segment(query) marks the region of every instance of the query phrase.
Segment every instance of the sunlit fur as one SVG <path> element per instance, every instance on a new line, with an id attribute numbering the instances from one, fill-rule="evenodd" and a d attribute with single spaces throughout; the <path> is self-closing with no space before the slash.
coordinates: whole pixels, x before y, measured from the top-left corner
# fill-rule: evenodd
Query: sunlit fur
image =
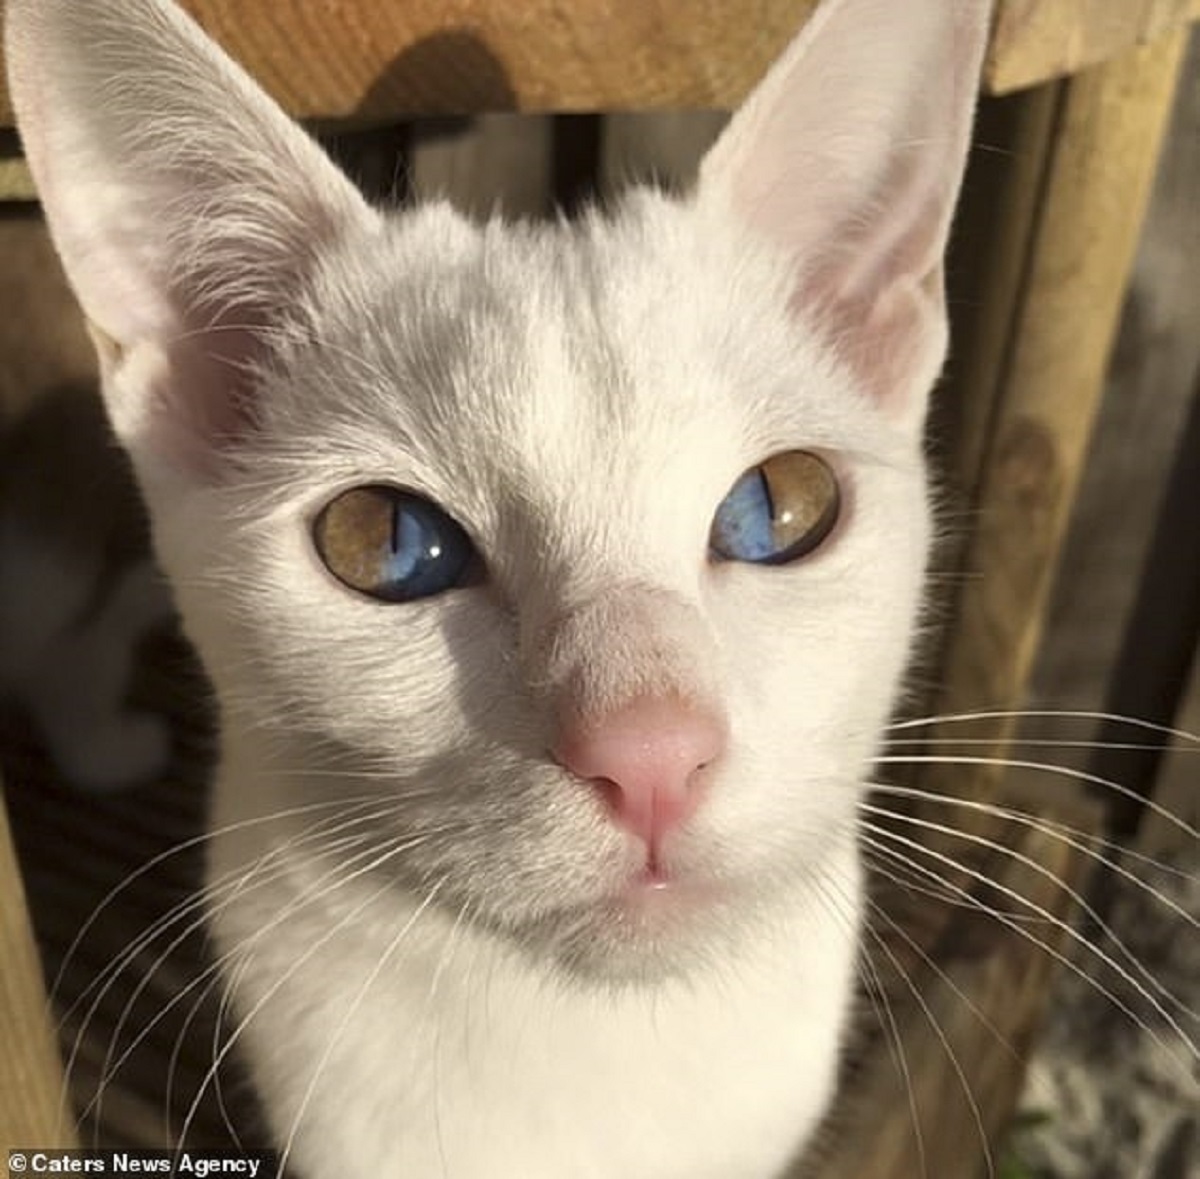
<path id="1" fill-rule="evenodd" d="M 31 163 L 68 273 L 100 336 L 106 400 L 150 502 L 157 552 L 221 702 L 222 750 L 212 822 L 208 910 L 233 1006 L 231 1021 L 290 1164 L 311 1179 L 389 1175 L 767 1179 L 804 1145 L 829 1101 L 850 1002 L 862 911 L 856 808 L 897 692 L 917 618 L 930 531 L 920 421 L 946 346 L 940 262 L 968 136 L 987 4 L 830 0 L 733 123 L 686 201 L 641 192 L 574 225 L 474 227 L 444 206 L 385 216 L 368 209 L 315 148 L 164 0 L 9 0 L 12 89 Z M 550 759 L 557 717 L 572 707 L 599 714 L 648 693 L 702 701 L 729 721 L 730 747 L 709 772 L 703 806 L 664 847 L 673 895 L 630 896 L 645 849 L 607 820 L 600 797 Z M 487 566 L 483 584 L 397 607 L 352 594 L 325 571 L 312 546 L 312 519 L 341 490 L 391 482 L 432 498 L 467 529 Z M 772 570 L 708 560 L 712 516 L 742 471 L 793 448 L 820 452 L 838 474 L 845 510 L 831 538 L 806 560 Z M 312 809 L 340 795 L 364 811 L 353 843 L 311 837 Z M 813 91 L 833 77 L 843 93 Z"/>

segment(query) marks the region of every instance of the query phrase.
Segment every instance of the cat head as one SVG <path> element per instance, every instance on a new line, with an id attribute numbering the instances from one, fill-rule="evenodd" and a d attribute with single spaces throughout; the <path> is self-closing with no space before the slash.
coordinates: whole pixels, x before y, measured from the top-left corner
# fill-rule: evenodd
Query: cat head
<path id="1" fill-rule="evenodd" d="M 851 896 L 856 803 L 895 695 L 918 616 L 929 529 L 921 438 L 925 403 L 946 351 L 942 258 L 968 141 L 987 14 L 985 1 L 826 0 L 705 158 L 695 192 L 680 201 L 642 190 L 571 225 L 472 225 L 444 206 L 389 212 L 372 209 L 312 142 L 168 0 L 9 0 L 11 84 L 23 138 L 59 251 L 97 341 L 108 412 L 137 469 L 153 520 L 157 550 L 223 706 L 225 791 L 249 814 L 287 798 L 377 799 L 370 822 L 401 884 L 581 970 L 617 973 L 684 961 L 716 929 L 793 905 L 800 889 Z"/>

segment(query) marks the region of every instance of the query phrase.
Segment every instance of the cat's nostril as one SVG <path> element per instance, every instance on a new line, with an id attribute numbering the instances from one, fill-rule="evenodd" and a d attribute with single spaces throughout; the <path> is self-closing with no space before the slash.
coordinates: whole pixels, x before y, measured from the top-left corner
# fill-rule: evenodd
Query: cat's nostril
<path id="1" fill-rule="evenodd" d="M 570 715 L 563 721 L 554 751 L 554 759 L 577 776 L 591 783 L 603 800 L 613 821 L 644 840 L 653 851 L 664 835 L 687 820 L 701 801 L 703 773 L 725 748 L 726 730 L 723 720 L 713 709 L 674 697 L 651 697 L 638 699 L 600 717 Z"/>

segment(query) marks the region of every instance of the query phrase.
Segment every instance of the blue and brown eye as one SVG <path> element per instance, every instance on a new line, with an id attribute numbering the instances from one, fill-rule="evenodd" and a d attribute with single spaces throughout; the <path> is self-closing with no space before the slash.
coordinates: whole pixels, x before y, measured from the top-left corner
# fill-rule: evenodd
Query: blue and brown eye
<path id="1" fill-rule="evenodd" d="M 384 485 L 367 485 L 342 492 L 323 509 L 314 523 L 313 536 L 316 551 L 329 571 L 346 586 L 368 596 L 391 603 L 407 602 L 433 596 L 476 580 L 480 564 L 476 550 L 463 528 L 435 503 L 412 492 Z"/>
<path id="2" fill-rule="evenodd" d="M 711 528 L 710 546 L 715 559 L 766 565 L 785 564 L 810 554 L 829 537 L 838 519 L 841 503 L 838 481 L 828 462 L 808 451 L 789 451 L 774 456 L 745 472 L 719 506 Z"/>

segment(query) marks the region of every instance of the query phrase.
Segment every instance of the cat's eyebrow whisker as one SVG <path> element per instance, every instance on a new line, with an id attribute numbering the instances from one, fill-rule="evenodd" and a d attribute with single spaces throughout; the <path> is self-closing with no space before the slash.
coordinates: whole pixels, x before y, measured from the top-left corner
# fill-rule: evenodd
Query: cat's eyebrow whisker
<path id="1" fill-rule="evenodd" d="M 379 382 L 385 387 L 394 383 L 395 377 L 360 353 L 332 341 L 307 327 L 288 327 L 244 321 L 240 322 L 216 322 L 176 333 L 171 338 L 171 343 L 182 343 L 214 335 L 231 334 L 252 334 L 258 338 L 272 343 L 292 346 L 310 344 L 323 351 L 335 354 L 349 361 L 357 367 L 360 374 Z M 260 372 L 260 366 L 243 362 L 229 362 L 253 372 Z"/>
<path id="2" fill-rule="evenodd" d="M 967 755 L 900 754 L 896 755 L 883 754 L 875 759 L 877 764 L 935 764 L 955 766 L 976 765 L 1002 769 L 1009 768 L 1043 772 L 1100 787 L 1136 802 L 1192 839 L 1200 840 L 1200 831 L 1161 805 L 1114 781 L 1072 767 L 1018 758 L 990 757 Z"/>
<path id="3" fill-rule="evenodd" d="M 1116 959 L 1075 930 L 1071 925 L 1010 887 L 997 882 L 978 870 L 878 824 L 865 823 L 864 835 L 876 850 L 886 853 L 887 849 L 878 843 L 878 839 L 885 839 L 905 847 L 911 852 L 935 861 L 1005 895 L 1063 934 L 1107 966 L 1148 1003 L 1195 1056 L 1200 1055 L 1195 1044 L 1170 1011 Z M 1095 988 L 1133 1022 L 1145 1029 L 1166 1053 L 1175 1056 L 1169 1044 L 1109 988 L 1087 974 L 1061 951 L 1036 937 L 1020 922 L 975 898 L 966 890 L 943 878 L 944 883 L 967 900 L 974 899 L 980 910 L 1032 942 Z M 985 846 L 1030 865 L 1070 894 L 1070 887 L 1028 857 L 993 841 L 970 837 L 953 829 L 920 821 L 916 825 Z M 1123 944 L 1113 938 L 1127 958 L 1136 963 L 1136 959 Z M 910 857 L 909 865 L 920 872 L 923 867 Z M 905 818 L 882 810 L 888 818 Z M 1164 988 L 1153 979 L 1157 988 L 1165 992 Z M 1138 963 L 1143 975 L 1148 972 Z M 1173 1003 L 1179 1001 L 1167 993 Z"/>
<path id="4" fill-rule="evenodd" d="M 1200 922 L 1169 896 L 1160 892 L 1127 868 L 1121 860 L 1129 858 L 1165 873 L 1189 880 L 1192 876 L 1184 870 L 1131 850 L 1122 849 L 1119 856 L 1109 855 L 1091 845 L 1096 841 L 1077 829 L 1012 807 L 987 803 L 889 783 L 871 783 L 872 792 L 967 810 L 1021 825 L 1057 839 L 1152 896 L 1192 926 L 1200 928 Z"/>
<path id="5" fill-rule="evenodd" d="M 1194 744 L 1200 743 L 1200 735 L 1152 722 L 1141 718 L 1103 711 L 1054 709 L 1017 709 L 1013 710 L 982 710 L 928 715 L 916 718 L 906 718 L 889 722 L 885 730 L 889 732 L 947 724 L 967 723 L 977 721 L 1000 720 L 1046 719 L 1082 720 L 1120 723 L 1168 738 Z"/>

